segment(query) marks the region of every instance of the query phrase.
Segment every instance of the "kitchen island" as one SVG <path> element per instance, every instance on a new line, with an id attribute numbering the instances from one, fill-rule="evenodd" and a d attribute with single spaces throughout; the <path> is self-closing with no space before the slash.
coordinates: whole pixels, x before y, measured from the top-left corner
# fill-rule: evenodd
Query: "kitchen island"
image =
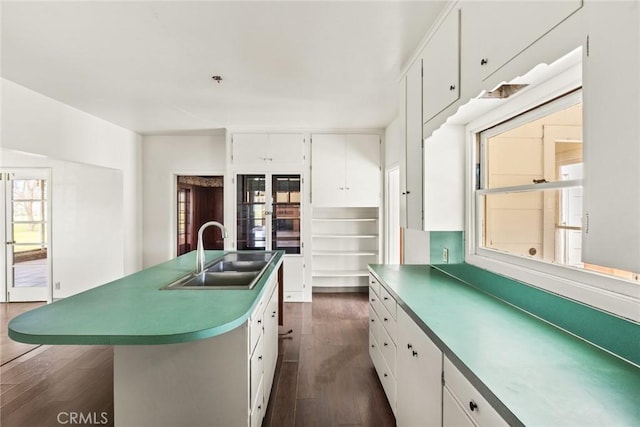
<path id="1" fill-rule="evenodd" d="M 156 426 L 163 425 L 260 425 L 269 396 L 277 359 L 278 295 L 278 273 L 284 254 L 277 251 L 253 287 L 248 290 L 226 289 L 160 289 L 195 271 L 195 251 L 182 256 L 98 287 L 25 313 L 9 323 L 9 336 L 16 341 L 43 344 L 114 345 L 114 408 L 116 425 Z M 228 253 L 223 251 L 205 251 L 208 264 Z"/>

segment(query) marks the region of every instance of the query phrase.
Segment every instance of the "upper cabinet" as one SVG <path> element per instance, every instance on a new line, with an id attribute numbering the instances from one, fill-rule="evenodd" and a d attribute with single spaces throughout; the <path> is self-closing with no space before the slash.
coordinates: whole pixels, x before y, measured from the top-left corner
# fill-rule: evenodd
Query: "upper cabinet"
<path id="1" fill-rule="evenodd" d="M 381 140 L 379 135 L 337 134 L 313 134 L 312 139 L 312 202 L 314 206 L 329 207 L 379 207 L 381 198 L 381 174 L 380 151 Z"/>
<path id="2" fill-rule="evenodd" d="M 588 41 L 583 53 L 584 175 L 584 208 L 582 234 L 583 262 L 636 272 L 640 272 L 640 174 L 640 127 L 638 123 L 640 116 L 640 49 L 640 5 L 636 2 L 591 2 L 585 10 Z"/>
<path id="3" fill-rule="evenodd" d="M 237 133 L 232 135 L 231 146 L 231 162 L 237 168 L 261 171 L 266 170 L 299 170 L 303 168 L 305 160 L 305 139 L 303 134 L 278 134 L 256 133 Z"/>
<path id="4" fill-rule="evenodd" d="M 472 80 L 486 80 L 504 65 L 522 52 L 582 6 L 582 0 L 563 0 L 546 2 L 501 1 L 463 2 L 461 33 L 462 37 L 462 54 L 463 60 L 462 69 L 473 76 Z"/>
<path id="5" fill-rule="evenodd" d="M 460 98 L 460 9 L 452 9 L 428 42 L 422 53 L 422 66 L 423 70 L 422 87 L 422 108 L 423 122 L 426 122 L 454 102 Z"/>

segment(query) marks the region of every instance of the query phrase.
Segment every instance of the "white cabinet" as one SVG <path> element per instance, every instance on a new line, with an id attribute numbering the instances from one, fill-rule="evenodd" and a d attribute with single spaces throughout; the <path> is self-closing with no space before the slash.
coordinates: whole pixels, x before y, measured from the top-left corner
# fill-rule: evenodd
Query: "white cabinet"
<path id="1" fill-rule="evenodd" d="M 263 346 L 264 354 L 264 406 L 265 410 L 270 398 L 276 366 L 278 351 L 278 311 L 279 301 L 278 288 L 276 287 L 273 291 L 263 313 L 264 329 L 263 335 L 264 342 Z"/>
<path id="2" fill-rule="evenodd" d="M 396 339 L 396 322 L 395 318 L 396 308 L 396 302 L 373 276 L 369 276 L 369 297 L 370 329 L 369 327 L 370 343 L 369 353 L 390 405 L 395 415 L 396 412 L 396 373 L 397 369 L 396 356 L 397 352 Z M 393 308 L 393 317 L 391 312 L 388 308 Z"/>
<path id="3" fill-rule="evenodd" d="M 567 0 L 541 3 L 534 1 L 521 1 L 507 0 L 499 1 L 463 2 L 461 27 L 462 45 L 462 70 L 470 75 L 469 81 L 479 81 L 487 79 L 504 65 L 531 45 L 582 6 L 582 0 Z"/>
<path id="4" fill-rule="evenodd" d="M 509 425 L 495 410 L 452 363 L 449 359 L 445 357 L 443 364 L 444 389 L 443 394 L 443 427 L 475 426 L 484 427 L 505 427 Z"/>
<path id="5" fill-rule="evenodd" d="M 442 404 L 442 387 L 441 383 L 442 365 L 442 353 L 419 326 L 415 323 L 403 309 L 399 308 L 397 312 L 397 389 L 396 398 L 397 412 L 396 419 L 399 427 L 424 425 L 429 426 L 441 424 Z"/>
<path id="6" fill-rule="evenodd" d="M 285 255 L 283 263 L 284 285 L 284 302 L 300 302 L 304 301 L 304 291 L 305 285 L 304 276 L 304 257 L 301 255 Z"/>
<path id="7" fill-rule="evenodd" d="M 640 5 L 636 2 L 592 2 L 585 7 L 586 21 L 589 40 L 588 48 L 583 50 L 584 150 L 584 181 L 583 251 L 582 258 L 584 262 L 640 273 L 640 167 L 640 127 L 638 123 L 640 108 L 638 97 L 640 90 Z"/>
<path id="8" fill-rule="evenodd" d="M 422 58 L 423 75 L 422 82 L 422 103 L 423 122 L 426 122 L 457 100 L 460 96 L 460 9 L 452 9 L 428 42 L 423 51 Z"/>
<path id="9" fill-rule="evenodd" d="M 303 134 L 278 134 L 256 133 L 234 133 L 231 140 L 231 162 L 238 169 L 254 169 L 259 171 L 280 169 L 284 170 L 293 169 L 298 170 L 303 168 L 305 159 L 304 148 L 305 139 Z"/>
<path id="10" fill-rule="evenodd" d="M 423 149 L 422 132 L 423 128 L 422 113 L 422 61 L 419 57 L 410 68 L 405 78 L 406 92 L 406 105 L 404 152 L 401 158 L 401 180 L 400 223 L 402 227 L 414 229 L 423 229 Z"/>
<path id="11" fill-rule="evenodd" d="M 312 139 L 312 202 L 314 206 L 329 207 L 371 207 L 380 205 L 381 191 L 381 175 L 380 152 L 381 139 L 379 135 L 335 134 L 313 134 Z"/>

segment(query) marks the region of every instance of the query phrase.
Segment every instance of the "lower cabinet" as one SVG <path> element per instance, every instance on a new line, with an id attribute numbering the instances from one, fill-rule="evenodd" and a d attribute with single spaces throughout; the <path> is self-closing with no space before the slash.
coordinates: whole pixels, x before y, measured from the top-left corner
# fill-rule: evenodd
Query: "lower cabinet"
<path id="1" fill-rule="evenodd" d="M 264 417 L 272 386 L 278 349 L 278 286 L 277 275 L 273 273 L 261 298 L 256 305 L 247 322 L 222 334 L 209 338 L 175 344 L 157 345 L 124 345 L 114 346 L 114 423 L 121 426 L 152 427 L 163 425 L 187 426 L 194 425 L 221 426 L 261 426 Z"/>
<path id="2" fill-rule="evenodd" d="M 398 303 L 386 288 L 375 277 L 369 275 L 369 354 L 393 412 L 396 417 L 396 424 L 400 427 L 431 426 L 458 427 L 492 427 L 508 426 L 508 424 L 430 339 L 423 330 Z"/>
<path id="3" fill-rule="evenodd" d="M 472 426 L 495 426 L 497 427 L 509 425 L 452 363 L 449 359 L 445 357 L 443 364 L 444 389 L 443 394 L 443 426 L 447 427 Z"/>
<path id="4" fill-rule="evenodd" d="M 398 334 L 397 375 L 397 390 L 396 399 L 397 411 L 396 418 L 398 426 L 436 426 L 441 424 L 442 414 L 442 353 L 423 331 L 409 316 L 404 310 L 399 309 L 397 322 Z"/>

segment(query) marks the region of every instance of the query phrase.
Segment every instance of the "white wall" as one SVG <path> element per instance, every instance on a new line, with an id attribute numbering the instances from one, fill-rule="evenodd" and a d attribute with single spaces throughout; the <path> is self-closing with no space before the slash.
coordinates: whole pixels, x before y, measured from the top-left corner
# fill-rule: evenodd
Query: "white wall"
<path id="1" fill-rule="evenodd" d="M 143 206 L 143 264 L 145 268 L 175 257 L 176 198 L 176 175 L 224 175 L 226 166 L 225 155 L 225 134 L 200 136 L 143 136 L 143 183 L 144 189 Z M 225 223 L 229 222 L 228 213 L 231 206 L 225 206 Z M 229 199 L 229 195 L 225 194 L 225 204 Z M 225 185 L 225 192 L 229 186 Z"/>
<path id="2" fill-rule="evenodd" d="M 399 165 L 402 151 L 402 147 L 403 141 L 401 141 L 401 127 L 400 118 L 396 117 L 385 129 L 384 160 L 385 169 L 389 169 L 395 166 Z"/>
<path id="3" fill-rule="evenodd" d="M 123 240 L 118 252 L 122 260 L 122 266 L 119 271 L 104 271 L 107 276 L 128 274 L 138 270 L 142 267 L 141 248 L 142 237 L 141 226 L 141 181 L 140 177 L 141 137 L 135 133 L 95 117 L 7 80 L 1 79 L 1 120 L 0 147 L 7 150 L 40 156 L 43 165 L 48 162 L 54 167 L 61 167 L 69 162 L 112 169 L 121 173 L 121 223 L 115 233 L 122 232 Z M 29 165 L 28 157 L 11 157 L 11 164 L 0 158 L 0 165 L 17 167 Z M 69 290 L 69 294 L 89 288 L 101 283 L 86 283 Z M 57 242 L 61 247 L 65 247 L 65 235 L 60 235 Z M 76 165 L 73 173 L 89 170 Z"/>

